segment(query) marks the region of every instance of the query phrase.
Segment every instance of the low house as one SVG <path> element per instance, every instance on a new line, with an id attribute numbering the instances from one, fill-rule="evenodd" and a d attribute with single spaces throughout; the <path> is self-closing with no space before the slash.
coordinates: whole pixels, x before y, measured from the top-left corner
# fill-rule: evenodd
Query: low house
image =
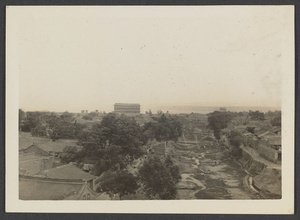
<path id="1" fill-rule="evenodd" d="M 274 126 L 271 130 L 272 132 L 279 136 L 281 136 L 281 127 L 277 126 L 275 128 Z"/>
<path id="2" fill-rule="evenodd" d="M 19 154 L 33 154 L 43 156 L 48 156 L 50 155 L 49 152 L 46 151 L 42 149 L 34 144 L 30 145 L 29 147 L 22 149 L 19 150 Z"/>
<path id="3" fill-rule="evenodd" d="M 96 176 L 90 174 L 86 172 L 85 172 L 73 164 L 71 163 L 51 169 L 41 171 L 41 172 L 37 174 L 42 177 L 54 179 L 71 180 L 81 180 L 86 182 L 90 189 L 94 190 L 94 181 L 96 178 Z"/>
<path id="4" fill-rule="evenodd" d="M 54 161 L 54 157 L 52 156 L 43 156 L 27 153 L 29 154 L 23 154 L 19 155 L 19 170 L 20 174 L 33 175 L 38 173 L 46 169 L 50 169 L 53 168 Z"/>
<path id="5" fill-rule="evenodd" d="M 56 179 L 44 177 L 33 176 L 29 176 L 19 175 L 19 199 L 24 200 L 93 200 L 97 198 L 100 194 L 93 191 L 89 186 L 87 182 L 81 179 L 75 180 L 77 179 L 68 180 L 70 179 Z"/>
<path id="6" fill-rule="evenodd" d="M 262 144 L 259 144 L 258 149 L 259 155 L 264 158 L 274 163 L 277 163 L 281 161 L 281 150 L 276 150 L 270 147 L 266 146 Z"/>
<path id="7" fill-rule="evenodd" d="M 265 137 L 265 140 L 269 143 L 272 148 L 277 150 L 281 149 L 281 136 L 276 136 L 275 135 L 271 136 Z"/>
<path id="8" fill-rule="evenodd" d="M 49 154 L 57 156 L 61 153 L 62 153 L 65 147 L 68 146 L 74 146 L 78 149 L 81 149 L 82 147 L 77 145 L 77 140 L 72 140 L 60 139 L 53 142 L 51 139 L 38 137 L 34 137 L 29 133 L 30 134 L 23 132 L 19 135 L 19 149 L 20 153 L 24 152 L 25 150 L 28 151 L 36 151 L 36 147 L 48 153 Z"/>
<path id="9" fill-rule="evenodd" d="M 257 134 L 257 137 L 260 138 L 264 138 L 269 136 L 273 136 L 274 134 L 274 133 L 268 130 L 267 131 L 263 131 Z"/>
<path id="10" fill-rule="evenodd" d="M 259 142 L 258 149 L 257 149 L 261 157 L 263 157 L 268 160 L 272 162 L 277 163 L 281 161 L 281 136 L 276 135 L 280 133 L 277 133 L 282 129 L 274 128 L 275 127 L 267 129 L 265 128 L 255 132 L 256 137 L 257 137 Z"/>
<path id="11" fill-rule="evenodd" d="M 29 175 L 35 174 L 43 170 L 53 168 L 54 158 L 47 152 L 40 148 L 34 144 L 26 148 L 19 150 L 19 170 L 20 174 L 24 174 Z"/>

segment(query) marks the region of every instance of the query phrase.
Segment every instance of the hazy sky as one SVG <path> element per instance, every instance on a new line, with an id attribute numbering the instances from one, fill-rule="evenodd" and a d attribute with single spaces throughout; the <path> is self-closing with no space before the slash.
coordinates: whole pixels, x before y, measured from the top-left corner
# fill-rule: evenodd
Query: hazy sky
<path id="1" fill-rule="evenodd" d="M 165 105 L 170 106 L 198 105 L 205 106 L 264 106 L 281 107 L 281 80 L 284 73 L 282 60 L 290 51 L 283 50 L 283 45 L 290 35 L 293 25 L 287 14 L 293 12 L 282 7 L 112 7 L 27 7 L 9 7 L 7 11 L 9 32 L 14 48 L 13 53 L 19 73 L 19 92 L 20 108 L 27 110 L 41 110 L 78 112 L 82 109 L 105 111 L 112 111 L 114 102 L 141 103 L 143 111 L 150 109 L 155 109 Z"/>

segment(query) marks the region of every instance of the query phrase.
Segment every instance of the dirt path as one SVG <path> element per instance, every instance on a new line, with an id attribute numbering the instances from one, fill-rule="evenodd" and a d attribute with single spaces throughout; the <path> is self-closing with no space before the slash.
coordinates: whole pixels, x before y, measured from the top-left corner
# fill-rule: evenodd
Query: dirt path
<path id="1" fill-rule="evenodd" d="M 221 151 L 218 147 L 195 148 L 194 150 L 183 151 L 185 150 L 175 151 L 180 158 L 179 162 L 181 167 L 185 171 L 181 174 L 182 178 L 178 186 L 178 198 L 181 199 L 257 199 L 261 198 L 259 194 L 254 190 L 253 190 L 249 184 L 249 180 L 250 176 L 240 168 L 239 164 L 226 155 L 226 151 Z"/>

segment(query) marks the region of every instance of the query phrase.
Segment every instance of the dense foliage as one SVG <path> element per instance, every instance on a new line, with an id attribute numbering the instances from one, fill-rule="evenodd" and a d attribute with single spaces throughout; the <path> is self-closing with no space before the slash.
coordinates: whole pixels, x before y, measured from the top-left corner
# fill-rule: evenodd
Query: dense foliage
<path id="1" fill-rule="evenodd" d="M 40 112 L 27 112 L 26 114 L 21 110 L 19 110 L 19 124 L 20 130 L 26 132 L 31 132 L 32 136 L 44 137 L 48 137 L 55 141 L 59 139 L 76 139 L 83 131 L 86 126 L 77 122 L 74 118 L 72 113 L 65 112 L 60 115 L 52 113 Z"/>
<path id="2" fill-rule="evenodd" d="M 257 111 L 251 111 L 250 109 L 249 114 L 249 116 L 251 120 L 265 120 L 265 116 L 263 112 Z"/>
<path id="3" fill-rule="evenodd" d="M 120 170 L 107 177 L 101 182 L 99 188 L 98 186 L 97 191 L 102 191 L 115 194 L 118 194 L 121 201 L 122 196 L 135 193 L 136 190 L 138 189 L 137 178 L 130 173 L 126 171 L 122 170 Z"/>
<path id="4" fill-rule="evenodd" d="M 232 146 L 237 147 L 242 146 L 240 145 L 244 144 L 245 140 L 244 136 L 238 131 L 234 130 L 231 130 L 228 135 L 227 137 L 228 137 L 229 142 Z"/>
<path id="5" fill-rule="evenodd" d="M 66 164 L 72 162 L 77 161 L 77 160 L 79 156 L 79 152 L 76 146 L 68 146 L 64 148 L 63 153 L 61 153 L 60 158 L 61 158 L 61 162 Z"/>
<path id="6" fill-rule="evenodd" d="M 274 126 L 281 126 L 281 115 L 274 117 L 271 121 L 271 125 Z"/>
<path id="7" fill-rule="evenodd" d="M 232 113 L 228 112 L 223 112 L 215 111 L 212 113 L 208 114 L 208 124 L 209 128 L 213 129 L 215 138 L 219 140 L 220 138 L 221 130 L 227 127 L 233 116 Z"/>
<path id="8" fill-rule="evenodd" d="M 167 116 L 164 114 L 160 114 L 158 118 L 152 118 L 156 121 L 152 122 L 149 122 L 144 125 L 144 133 L 148 139 L 154 138 L 158 141 L 165 141 L 172 140 L 177 141 L 178 139 L 182 134 L 182 122 L 177 117 L 169 115 Z"/>
<path id="9" fill-rule="evenodd" d="M 145 144 L 145 140 L 142 132 L 142 128 L 137 124 L 135 120 L 124 115 L 119 116 L 113 113 L 108 113 L 103 119 L 100 124 L 94 124 L 90 130 L 83 132 L 79 139 L 79 144 L 83 146 L 86 153 L 88 155 L 95 153 L 97 154 L 104 155 L 103 151 L 108 152 L 112 146 L 119 146 L 117 153 L 123 156 L 129 155 L 132 159 L 140 156 L 144 153 L 140 147 Z"/>
<path id="10" fill-rule="evenodd" d="M 146 161 L 144 165 L 140 168 L 139 172 L 139 176 L 140 180 L 144 187 L 147 196 L 151 199 L 162 199 L 166 200 L 171 199 L 175 199 L 177 192 L 176 185 L 179 181 L 181 177 L 180 178 L 179 172 L 179 168 L 173 164 L 172 159 L 168 158 L 164 161 L 157 157 L 153 157 Z"/>

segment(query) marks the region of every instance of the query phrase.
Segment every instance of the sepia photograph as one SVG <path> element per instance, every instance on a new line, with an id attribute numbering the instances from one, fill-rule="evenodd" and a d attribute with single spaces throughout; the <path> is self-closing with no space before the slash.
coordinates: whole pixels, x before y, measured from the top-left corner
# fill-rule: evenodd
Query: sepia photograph
<path id="1" fill-rule="evenodd" d="M 169 7 L 149 6 L 6 6 L 6 50 L 7 103 L 6 186 L 7 209 L 16 211 L 79 212 L 146 212 L 167 212 L 216 213 L 220 212 L 237 213 L 293 213 L 294 178 L 293 174 L 294 162 L 294 6 L 177 6 Z M 20 206 L 13 207 L 14 202 Z"/>

